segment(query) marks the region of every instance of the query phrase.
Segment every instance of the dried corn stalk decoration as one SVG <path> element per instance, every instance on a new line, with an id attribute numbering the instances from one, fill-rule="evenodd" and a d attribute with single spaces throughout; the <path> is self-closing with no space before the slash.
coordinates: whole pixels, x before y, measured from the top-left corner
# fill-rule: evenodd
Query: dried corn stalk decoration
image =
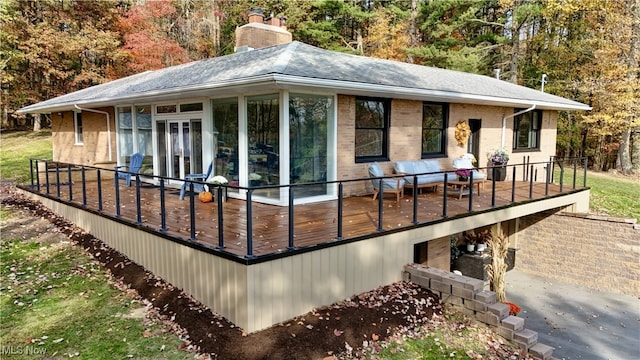
<path id="1" fill-rule="evenodd" d="M 495 230 L 487 239 L 487 244 L 491 253 L 491 262 L 486 265 L 487 272 L 490 283 L 490 289 L 496 293 L 498 303 L 506 301 L 505 283 L 505 279 L 507 267 L 506 261 L 508 250 L 508 239 L 503 233 L 500 225 L 495 225 Z"/>
<path id="2" fill-rule="evenodd" d="M 466 143 L 471 134 L 471 130 L 469 125 L 466 120 L 460 120 L 455 126 L 455 133 L 454 135 L 457 142 L 459 146 L 464 146 Z"/>

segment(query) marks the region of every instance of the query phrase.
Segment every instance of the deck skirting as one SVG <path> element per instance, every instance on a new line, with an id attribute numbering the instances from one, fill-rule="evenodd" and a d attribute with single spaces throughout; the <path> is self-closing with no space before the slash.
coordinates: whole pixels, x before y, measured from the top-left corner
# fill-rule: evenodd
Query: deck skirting
<path id="1" fill-rule="evenodd" d="M 189 294 L 202 303 L 248 332 L 258 331 L 305 313 L 317 307 L 328 305 L 366 291 L 401 280 L 404 266 L 414 261 L 414 245 L 441 238 L 467 230 L 511 220 L 549 209 L 568 207 L 574 210 L 588 203 L 589 191 L 584 191 L 495 210 L 473 213 L 429 225 L 396 232 L 384 232 L 379 236 L 351 242 L 337 242 L 332 246 L 325 246 L 312 251 L 294 252 L 289 255 L 247 265 L 170 239 L 139 228 L 63 202 L 23 190 L 18 190 L 27 197 L 35 200 L 94 236 L 146 269 Z"/>

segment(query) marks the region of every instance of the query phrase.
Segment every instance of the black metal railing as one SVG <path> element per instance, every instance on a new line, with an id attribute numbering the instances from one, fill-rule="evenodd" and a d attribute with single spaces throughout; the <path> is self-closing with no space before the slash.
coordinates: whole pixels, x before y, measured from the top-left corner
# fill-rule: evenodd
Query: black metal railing
<path id="1" fill-rule="evenodd" d="M 316 235 L 319 243 L 329 241 L 341 241 L 359 237 L 374 236 L 387 230 L 384 226 L 386 217 L 391 217 L 387 212 L 386 200 L 382 190 L 377 198 L 377 214 L 374 227 L 368 232 L 345 237 L 344 214 L 348 205 L 344 195 L 345 187 L 362 190 L 362 195 L 371 193 L 373 182 L 409 176 L 413 178 L 411 221 L 394 229 L 399 229 L 426 225 L 449 217 L 450 195 L 464 190 L 464 186 L 454 190 L 447 175 L 453 172 L 442 172 L 408 175 L 395 175 L 376 178 L 362 178 L 301 184 L 247 187 L 224 185 L 215 186 L 216 214 L 207 220 L 217 222 L 217 251 L 246 259 L 255 259 L 254 248 L 254 218 L 254 192 L 269 190 L 277 191 L 288 190 L 288 202 L 286 206 L 288 240 L 285 247 L 274 252 L 296 251 L 302 248 L 296 241 L 299 226 L 297 226 L 294 200 L 298 191 L 303 192 L 306 186 L 335 186 L 337 192 L 331 196 L 336 203 L 335 223 L 329 225 L 332 238 L 326 239 L 327 229 Z M 167 186 L 167 182 L 181 181 L 174 178 L 131 173 L 135 199 L 135 216 L 130 215 L 132 211 L 122 212 L 121 183 L 115 170 L 55 162 L 41 159 L 30 159 L 31 184 L 28 189 L 59 201 L 72 203 L 85 209 L 92 209 L 106 216 L 105 208 L 113 209 L 113 216 L 120 221 L 128 222 L 136 226 L 145 226 L 144 213 L 149 205 L 142 202 L 142 187 L 146 184 L 154 184 L 146 191 L 159 191 L 160 228 L 151 229 L 162 234 L 198 245 L 198 230 L 201 226 L 196 206 L 194 184 L 203 185 L 207 184 L 199 181 L 189 181 L 188 209 L 188 238 L 182 238 L 167 227 L 167 217 L 172 215 L 167 211 L 166 192 L 177 190 Z M 543 186 L 544 192 L 540 199 L 551 195 L 550 184 L 560 188 L 555 194 L 563 193 L 565 181 L 569 180 L 572 185 L 570 191 L 577 190 L 577 180 L 582 177 L 582 186 L 586 188 L 586 159 L 561 159 L 553 158 L 548 162 L 531 163 L 527 157 L 522 164 L 504 165 L 504 170 L 497 166 L 479 169 L 491 175 L 489 180 L 475 179 L 472 171 L 467 184 L 467 213 L 474 212 L 474 205 L 478 196 L 473 188 L 480 181 L 491 183 L 491 208 L 510 205 L 516 202 L 516 189 L 528 183 L 528 196 L 520 201 L 535 199 L 534 190 Z M 225 200 L 229 191 L 238 194 L 244 194 L 246 223 L 246 252 L 241 255 L 228 250 L 224 225 L 227 221 L 233 222 L 238 219 L 230 219 L 231 215 L 225 212 Z M 442 193 L 438 193 L 442 202 L 442 217 L 426 218 L 419 206 L 420 190 L 417 186 L 419 175 L 443 174 Z M 509 178 L 498 190 L 498 172 L 511 170 Z M 106 204 L 103 193 L 113 191 L 114 203 Z M 115 181 L 103 182 L 104 173 L 113 173 Z M 88 199 L 89 184 L 94 187 L 95 199 Z M 77 186 L 80 182 L 80 199 L 74 198 L 74 190 Z M 544 181 L 537 182 L 539 171 L 545 172 Z M 583 166 L 583 172 L 579 171 L 578 163 Z M 515 181 L 521 174 L 522 182 Z M 50 173 L 56 174 L 53 182 Z M 55 187 L 55 194 L 50 190 Z"/>

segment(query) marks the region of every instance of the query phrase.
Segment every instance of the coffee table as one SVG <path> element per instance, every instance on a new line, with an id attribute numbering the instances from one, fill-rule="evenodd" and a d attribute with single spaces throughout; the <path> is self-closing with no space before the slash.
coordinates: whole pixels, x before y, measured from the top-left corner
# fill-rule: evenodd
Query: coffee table
<path id="1" fill-rule="evenodd" d="M 470 181 L 451 180 L 446 183 L 453 188 L 448 192 L 459 196 L 457 197 L 461 200 L 463 195 L 469 195 L 469 191 Z M 477 187 L 477 195 L 480 196 L 480 187 L 483 181 L 474 181 L 474 183 Z"/>

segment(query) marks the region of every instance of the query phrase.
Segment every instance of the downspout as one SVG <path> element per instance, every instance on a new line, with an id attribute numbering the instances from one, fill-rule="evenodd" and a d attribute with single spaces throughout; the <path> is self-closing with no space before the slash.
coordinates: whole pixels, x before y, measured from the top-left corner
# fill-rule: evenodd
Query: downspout
<path id="1" fill-rule="evenodd" d="M 77 104 L 74 104 L 74 107 L 79 110 L 84 111 L 97 113 L 106 115 L 107 123 L 108 145 L 108 159 L 111 163 L 112 159 L 112 155 L 111 138 L 110 119 L 110 116 L 108 112 L 103 111 L 84 108 L 79 107 Z"/>
<path id="2" fill-rule="evenodd" d="M 512 118 L 519 115 L 532 111 L 536 108 L 535 104 L 529 108 L 507 116 L 503 117 L 502 122 L 501 146 L 501 149 L 504 149 L 505 143 L 506 122 L 507 118 Z"/>

